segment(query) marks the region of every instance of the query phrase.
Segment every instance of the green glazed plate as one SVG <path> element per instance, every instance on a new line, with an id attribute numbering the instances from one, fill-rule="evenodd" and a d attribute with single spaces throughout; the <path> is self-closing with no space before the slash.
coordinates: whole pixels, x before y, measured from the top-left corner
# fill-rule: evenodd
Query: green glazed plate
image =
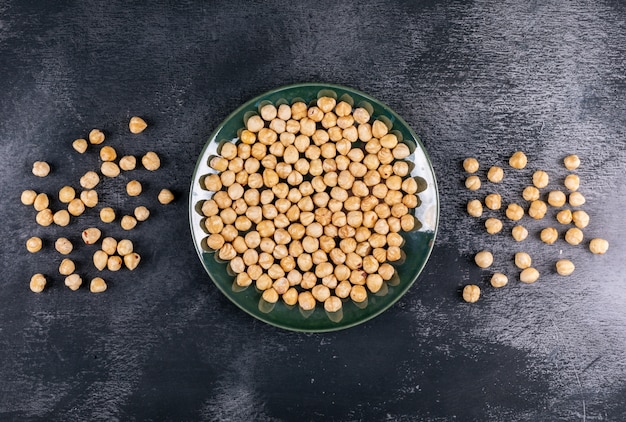
<path id="1" fill-rule="evenodd" d="M 220 291 L 245 312 L 269 324 L 289 330 L 309 332 L 324 332 L 348 328 L 366 321 L 380 314 L 400 299 L 416 280 L 426 263 L 432 250 L 437 230 L 439 214 L 439 202 L 435 175 L 427 153 L 419 138 L 404 120 L 386 105 L 364 93 L 347 87 L 316 83 L 302 83 L 278 88 L 267 92 L 243 104 L 225 119 L 210 136 L 199 157 L 193 175 L 190 193 L 189 214 L 193 241 L 201 261 L 208 274 Z M 405 240 L 402 259 L 394 264 L 396 275 L 375 294 L 369 293 L 365 303 L 355 304 L 350 298 L 344 299 L 341 311 L 332 314 L 325 311 L 321 303 L 312 311 L 304 312 L 297 306 L 289 306 L 280 300 L 273 305 L 260 300 L 261 294 L 253 284 L 243 290 L 234 283 L 234 276 L 227 264 L 216 259 L 216 253 L 203 246 L 203 241 L 208 235 L 203 226 L 203 217 L 200 211 L 203 201 L 211 197 L 212 193 L 206 190 L 202 184 L 203 177 L 216 171 L 208 166 L 210 158 L 217 155 L 221 143 L 238 141 L 238 132 L 243 126 L 246 119 L 268 101 L 276 105 L 283 103 L 290 104 L 299 100 L 309 104 L 324 95 L 333 95 L 338 101 L 343 100 L 369 109 L 372 119 L 380 119 L 392 125 L 392 131 L 407 144 L 413 153 L 404 160 L 409 161 L 411 170 L 410 176 L 418 180 L 420 205 L 412 211 L 418 221 L 415 230 L 401 233 Z M 224 312 L 224 318 L 228 318 L 228 314 Z"/>

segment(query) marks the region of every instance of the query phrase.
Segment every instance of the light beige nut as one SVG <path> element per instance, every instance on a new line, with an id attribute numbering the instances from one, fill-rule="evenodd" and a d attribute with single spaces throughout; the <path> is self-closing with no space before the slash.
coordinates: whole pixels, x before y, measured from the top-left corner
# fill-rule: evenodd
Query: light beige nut
<path id="1" fill-rule="evenodd" d="M 316 303 L 315 299 L 310 291 L 304 291 L 299 293 L 298 298 L 298 303 L 301 309 L 306 311 L 314 309 Z"/>
<path id="2" fill-rule="evenodd" d="M 120 173 L 120 169 L 119 167 L 116 163 L 112 162 L 106 161 L 101 164 L 101 169 L 100 167 L 101 172 L 104 176 L 112 178 L 117 177 Z"/>
<path id="3" fill-rule="evenodd" d="M 163 189 L 159 192 L 158 197 L 158 199 L 160 203 L 165 205 L 170 203 L 174 200 L 174 196 L 172 192 L 168 189 Z"/>
<path id="4" fill-rule="evenodd" d="M 158 155 L 154 152 L 153 151 L 149 151 L 141 159 L 143 167 L 150 171 L 154 171 L 158 169 L 160 166 L 160 159 Z"/>
<path id="5" fill-rule="evenodd" d="M 574 207 L 578 207 L 583 205 L 586 201 L 586 200 L 582 193 L 575 191 L 576 192 L 571 192 L 569 195 L 569 204 Z"/>
<path id="6" fill-rule="evenodd" d="M 515 240 L 519 242 L 524 240 L 527 238 L 528 234 L 528 230 L 524 227 L 520 225 L 517 225 L 512 228 L 512 236 Z"/>
<path id="7" fill-rule="evenodd" d="M 524 169 L 527 163 L 527 158 L 525 154 L 521 151 L 517 151 L 510 157 L 509 162 L 510 166 L 516 169 Z"/>
<path id="8" fill-rule="evenodd" d="M 122 263 L 122 258 L 119 256 L 115 255 L 113 256 L 109 256 L 107 260 L 107 269 L 110 271 L 118 271 L 121 269 Z"/>
<path id="9" fill-rule="evenodd" d="M 36 216 L 36 222 L 40 225 L 46 227 L 44 226 L 49 226 L 53 221 L 53 214 L 51 210 L 46 208 L 46 209 L 39 211 Z"/>
<path id="10" fill-rule="evenodd" d="M 342 302 L 340 298 L 336 296 L 329 296 L 324 302 L 324 308 L 327 312 L 331 313 L 338 312 L 342 307 Z"/>
<path id="11" fill-rule="evenodd" d="M 49 199 L 46 193 L 40 193 L 36 195 L 36 196 L 33 203 L 34 209 L 37 211 L 41 211 L 48 208 L 49 206 Z"/>
<path id="12" fill-rule="evenodd" d="M 556 190 L 552 190 L 554 191 L 549 192 L 547 201 L 551 206 L 556 207 L 561 207 L 565 204 L 566 200 L 566 196 L 563 192 Z"/>
<path id="13" fill-rule="evenodd" d="M 117 245 L 118 243 L 116 239 L 112 237 L 107 237 L 103 238 L 101 246 L 103 251 L 108 255 L 113 255 L 116 253 L 117 249 Z"/>
<path id="14" fill-rule="evenodd" d="M 21 202 L 25 205 L 33 205 L 35 200 L 37 196 L 36 192 L 32 190 L 24 190 L 21 195 Z"/>
<path id="15" fill-rule="evenodd" d="M 129 128 L 130 132 L 134 134 L 138 134 L 142 132 L 146 129 L 147 125 L 147 124 L 143 118 L 136 116 L 132 116 L 129 122 Z"/>
<path id="16" fill-rule="evenodd" d="M 150 217 L 150 212 L 147 207 L 143 206 L 139 206 L 134 209 L 134 215 L 137 220 L 141 222 L 146 220 Z"/>
<path id="17" fill-rule="evenodd" d="M 522 193 L 522 197 L 527 201 L 533 201 L 538 200 L 540 196 L 540 192 L 539 191 L 536 187 L 532 186 L 527 186 L 523 191 Z"/>
<path id="18" fill-rule="evenodd" d="M 480 180 L 477 176 L 473 175 L 466 178 L 465 184 L 466 188 L 472 191 L 478 190 L 481 186 L 481 184 Z"/>
<path id="19" fill-rule="evenodd" d="M 498 218 L 490 217 L 492 218 L 488 218 L 485 222 L 485 226 L 486 230 L 489 234 L 494 234 L 499 233 L 502 229 L 503 225 L 501 220 L 497 219 Z"/>
<path id="20" fill-rule="evenodd" d="M 480 288 L 476 285 L 467 285 L 463 288 L 463 292 L 462 294 L 464 301 L 470 303 L 474 303 L 478 301 L 480 297 Z"/>
<path id="21" fill-rule="evenodd" d="M 498 166 L 492 166 L 488 171 L 487 176 L 488 180 L 492 182 L 493 183 L 501 183 L 504 177 L 504 172 L 502 168 Z"/>
<path id="22" fill-rule="evenodd" d="M 477 217 L 481 217 L 483 212 L 483 208 L 481 203 L 479 200 L 475 199 L 474 200 L 470 200 L 467 205 L 467 211 L 470 216 Z"/>
<path id="23" fill-rule="evenodd" d="M 353 286 L 350 292 L 350 297 L 354 302 L 359 303 L 364 302 L 367 298 L 367 292 L 364 286 L 362 285 L 353 285 Z"/>
<path id="24" fill-rule="evenodd" d="M 82 153 L 86 152 L 88 145 L 87 140 L 82 138 L 81 138 L 74 140 L 72 144 L 73 149 L 82 154 Z"/>
<path id="25" fill-rule="evenodd" d="M 59 201 L 63 203 L 68 203 L 76 197 L 75 189 L 70 186 L 65 186 L 59 190 Z"/>
<path id="26" fill-rule="evenodd" d="M 279 294 L 278 293 L 273 287 L 269 287 L 269 288 L 264 290 L 262 294 L 262 299 L 266 302 L 271 303 L 275 303 L 277 302 L 279 298 Z"/>
<path id="27" fill-rule="evenodd" d="M 577 210 L 572 212 L 572 220 L 575 226 L 581 229 L 585 228 L 589 224 L 589 220 L 590 220 L 589 216 L 585 211 L 581 210 Z"/>
<path id="28" fill-rule="evenodd" d="M 81 235 L 83 240 L 85 244 L 90 245 L 94 244 L 99 240 L 101 236 L 101 232 L 99 228 L 91 227 L 84 230 L 83 231 Z"/>
<path id="29" fill-rule="evenodd" d="M 471 174 L 476 172 L 479 168 L 479 163 L 477 159 L 472 157 L 467 157 L 463 162 L 463 167 L 466 172 Z"/>
<path id="30" fill-rule="evenodd" d="M 529 254 L 525 252 L 517 252 L 514 258 L 514 262 L 517 267 L 521 269 L 525 269 L 530 267 L 532 264 L 532 260 Z"/>
<path id="31" fill-rule="evenodd" d="M 67 209 L 70 214 L 74 216 L 79 216 L 83 214 L 85 210 L 85 206 L 81 199 L 80 198 L 76 198 L 69 202 Z"/>
<path id="32" fill-rule="evenodd" d="M 100 179 L 97 173 L 93 171 L 87 171 L 80 179 L 80 184 L 83 188 L 88 189 L 92 189 L 99 183 Z"/>
<path id="33" fill-rule="evenodd" d="M 43 243 L 41 238 L 37 237 L 30 237 L 26 242 L 26 246 L 27 250 L 31 253 L 35 253 L 41 250 L 42 248 Z"/>
<path id="34" fill-rule="evenodd" d="M 564 158 L 564 163 L 565 167 L 569 170 L 574 170 L 578 168 L 580 164 L 580 160 L 578 156 L 576 155 L 569 155 Z"/>
<path id="35" fill-rule="evenodd" d="M 557 221 L 562 224 L 569 224 L 572 222 L 573 216 L 572 211 L 568 209 L 566 209 L 558 212 L 556 216 Z"/>
<path id="36" fill-rule="evenodd" d="M 492 210 L 499 210 L 501 207 L 501 195 L 497 193 L 493 193 L 486 196 L 484 201 L 486 207 Z"/>
<path id="37" fill-rule="evenodd" d="M 537 269 L 533 268 L 532 266 L 521 271 L 520 276 L 520 281 L 524 283 L 530 284 L 536 282 L 538 279 L 540 275 Z"/>
<path id="38" fill-rule="evenodd" d="M 116 217 L 116 214 L 113 208 L 109 207 L 105 207 L 101 209 L 99 214 L 100 216 L 101 221 L 105 223 L 110 223 L 114 221 Z"/>
<path id="39" fill-rule="evenodd" d="M 134 216 L 126 215 L 124 216 L 123 216 L 120 222 L 121 227 L 125 230 L 131 230 L 137 225 L 137 221 Z"/>
<path id="40" fill-rule="evenodd" d="M 116 247 L 117 252 L 120 256 L 124 256 L 129 254 L 133 252 L 133 244 L 131 240 L 127 239 L 121 239 L 117 244 L 117 249 Z"/>
<path id="41" fill-rule="evenodd" d="M 91 280 L 90 285 L 90 292 L 95 293 L 99 293 L 103 292 L 107 289 L 107 285 L 105 281 L 105 280 L 100 277 L 96 277 Z"/>
<path id="42" fill-rule="evenodd" d="M 88 137 L 90 143 L 93 144 L 99 144 L 103 143 L 105 139 L 105 135 L 104 134 L 101 130 L 97 129 L 92 129 L 89 134 Z"/>
<path id="43" fill-rule="evenodd" d="M 32 172 L 35 176 L 42 177 L 46 177 L 50 172 L 50 166 L 47 162 L 43 161 L 35 161 L 32 168 Z"/>
<path id="44" fill-rule="evenodd" d="M 142 190 L 142 186 L 140 182 L 136 180 L 132 180 L 127 183 L 126 187 L 126 191 L 129 196 L 137 196 L 141 194 Z"/>
<path id="45" fill-rule="evenodd" d="M 58 238 L 55 242 L 55 249 L 60 253 L 64 255 L 67 255 L 72 252 L 73 248 L 72 242 L 67 239 L 68 238 L 60 237 L 62 238 Z"/>
<path id="46" fill-rule="evenodd" d="M 133 253 L 128 254 L 123 257 L 124 264 L 128 269 L 132 271 L 133 270 L 137 267 L 141 259 L 140 255 L 135 252 L 131 252 Z"/>
<path id="47" fill-rule="evenodd" d="M 115 149 L 113 147 L 109 146 L 105 146 L 100 149 L 100 150 L 99 154 L 102 161 L 114 161 L 117 157 L 117 153 Z"/>
<path id="48" fill-rule="evenodd" d="M 543 229 L 540 233 L 540 237 L 543 242 L 547 244 L 551 244 L 555 243 L 558 238 L 558 233 L 556 229 L 552 227 L 548 227 Z"/>
<path id="49" fill-rule="evenodd" d="M 102 271 L 107 265 L 108 257 L 107 253 L 102 250 L 98 250 L 94 252 L 93 257 L 93 263 L 96 268 L 100 271 Z"/>
<path id="50" fill-rule="evenodd" d="M 65 278 L 64 283 L 67 287 L 74 291 L 78 290 L 82 284 L 82 279 L 79 274 L 74 273 L 74 274 L 69 275 Z"/>
<path id="51" fill-rule="evenodd" d="M 580 180 L 578 175 L 572 174 L 570 174 L 564 178 L 564 186 L 570 191 L 577 191 L 580 185 Z"/>
<path id="52" fill-rule="evenodd" d="M 567 230 L 565 234 L 565 238 L 566 242 L 572 245 L 576 245 L 580 244 L 583 240 L 584 235 L 581 229 L 575 227 Z"/>
<path id="53" fill-rule="evenodd" d="M 574 272 L 575 268 L 575 266 L 572 261 L 571 261 L 567 259 L 561 259 L 556 262 L 556 270 L 559 275 L 566 276 L 570 275 Z"/>
<path id="54" fill-rule="evenodd" d="M 609 243 L 607 240 L 600 238 L 595 238 L 590 241 L 589 246 L 589 250 L 594 254 L 604 254 L 608 251 L 609 247 Z"/>
<path id="55" fill-rule="evenodd" d="M 524 215 L 524 211 L 522 207 L 517 204 L 513 203 L 509 204 L 505 212 L 505 213 L 507 217 L 508 218 L 513 221 L 517 221 L 521 219 Z"/>
<path id="56" fill-rule="evenodd" d="M 492 275 L 492 276 L 490 280 L 491 285 L 495 288 L 500 288 L 504 286 L 508 283 L 508 278 L 505 274 L 497 272 Z"/>
<path id="57" fill-rule="evenodd" d="M 531 217 L 535 219 L 542 219 L 545 215 L 547 211 L 547 206 L 545 202 L 540 200 L 534 200 L 536 201 L 532 201 L 529 207 L 528 214 Z"/>
<path id="58" fill-rule="evenodd" d="M 43 291 L 46 285 L 47 281 L 44 275 L 39 273 L 32 276 L 30 282 L 30 290 L 36 293 L 39 293 Z"/>
<path id="59" fill-rule="evenodd" d="M 75 265 L 73 261 L 68 258 L 64 258 L 66 259 L 63 259 L 59 266 L 59 274 L 67 276 L 71 274 L 75 271 Z"/>
<path id="60" fill-rule="evenodd" d="M 70 220 L 70 215 L 68 211 L 66 210 L 60 210 L 53 214 L 53 222 L 57 225 L 63 227 L 67 226 L 69 224 Z"/>
<path id="61" fill-rule="evenodd" d="M 538 170 L 533 173 L 532 179 L 533 177 L 533 185 L 537 188 L 542 189 L 540 188 L 545 188 L 549 183 L 549 176 L 545 171 L 541 170 Z"/>
<path id="62" fill-rule="evenodd" d="M 477 253 L 474 258 L 475 262 L 479 267 L 484 269 L 490 267 L 493 263 L 493 256 L 491 252 L 484 250 Z"/>
<path id="63" fill-rule="evenodd" d="M 136 159 L 135 157 L 131 155 L 126 155 L 128 156 L 123 156 L 119 161 L 119 166 L 121 170 L 128 171 L 134 170 L 136 167 Z"/>
<path id="64" fill-rule="evenodd" d="M 85 206 L 91 208 L 95 207 L 98 203 L 99 200 L 97 191 L 93 190 L 83 190 L 80 195 L 80 199 Z"/>

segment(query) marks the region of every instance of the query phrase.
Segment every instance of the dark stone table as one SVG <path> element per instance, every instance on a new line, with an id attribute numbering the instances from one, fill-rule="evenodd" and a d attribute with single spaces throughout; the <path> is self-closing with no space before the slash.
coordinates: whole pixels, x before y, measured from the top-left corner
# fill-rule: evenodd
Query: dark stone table
<path id="1" fill-rule="evenodd" d="M 617 1 L 291 2 L 68 2 L 8 1 L 0 3 L 0 164 L 3 273 L 0 304 L 0 420 L 339 420 L 496 420 L 626 420 L 625 178 L 626 164 L 626 6 Z M 374 320 L 347 330 L 324 334 L 304 334 L 280 330 L 251 318 L 226 299 L 211 283 L 195 253 L 188 226 L 188 189 L 196 159 L 211 131 L 241 103 L 273 87 L 304 81 L 337 83 L 360 89 L 390 105 L 414 127 L 428 149 L 438 178 L 441 207 L 439 232 L 432 257 L 418 281 L 398 303 Z M 71 149 L 71 141 L 99 127 L 120 153 L 139 155 L 153 149 L 162 157 L 162 168 L 153 173 L 141 169 L 101 183 L 100 200 L 127 214 L 136 205 L 147 204 L 153 215 L 130 232 L 108 225 L 105 235 L 131 238 L 143 259 L 136 271 L 103 272 L 110 289 L 101 295 L 67 289 L 57 271 L 61 258 L 52 246 L 61 234 L 74 240 L 78 270 L 86 280 L 98 275 L 89 261 L 92 250 L 79 243 L 81 229 L 98 223 L 97 211 L 90 210 L 66 227 L 37 227 L 34 210 L 19 203 L 24 188 L 47 192 L 53 197 L 64 183 L 78 187 L 79 176 L 99 165 L 94 148 L 81 156 Z M 580 246 L 541 244 L 537 233 L 542 226 L 555 225 L 553 212 L 540 221 L 526 221 L 531 234 L 524 243 L 512 242 L 508 219 L 502 233 L 491 236 L 464 211 L 466 201 L 497 189 L 506 203 L 521 200 L 519 192 L 537 168 L 548 171 L 555 189 L 567 173 L 561 159 L 572 152 L 581 156 L 580 179 L 591 221 Z M 497 290 L 488 286 L 489 273 L 473 265 L 473 255 L 483 247 L 495 251 L 495 268 L 509 274 L 509 285 Z M 520 283 L 512 260 L 514 251 L 529 251 L 542 275 L 533 286 Z M 480 159 L 483 188 L 475 194 L 465 189 L 461 160 L 469 155 Z M 552 265 L 559 257 L 570 257 L 578 268 L 568 279 L 556 275 Z M 479 302 L 469 305 L 460 300 L 462 286 L 475 283 L 484 291 Z M 605 237 L 611 244 L 606 256 L 591 255 L 586 246 L 592 237 Z M 48 275 L 50 283 L 41 295 L 29 291 L 29 279 L 36 271 Z M 126 124 L 131 115 L 142 115 L 150 125 L 141 135 L 129 135 Z M 144 182 L 144 194 L 127 201 L 122 187 L 132 177 Z M 518 149 L 528 153 L 529 167 L 516 173 L 506 159 Z M 495 186 L 485 180 L 486 169 L 493 164 L 505 167 L 505 183 Z M 53 172 L 43 180 L 30 174 L 33 161 L 46 159 Z M 30 255 L 23 244 L 33 234 L 44 238 L 44 250 Z M 171 188 L 177 199 L 167 207 L 156 202 L 160 188 Z"/>

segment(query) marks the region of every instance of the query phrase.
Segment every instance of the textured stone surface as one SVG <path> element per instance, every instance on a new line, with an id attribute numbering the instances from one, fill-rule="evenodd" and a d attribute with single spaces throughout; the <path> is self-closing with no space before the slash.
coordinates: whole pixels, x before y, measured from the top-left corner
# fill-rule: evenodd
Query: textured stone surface
<path id="1" fill-rule="evenodd" d="M 624 183 L 626 164 L 626 8 L 618 1 L 575 1 L 369 2 L 153 2 L 149 7 L 120 2 L 3 2 L 0 6 L 0 209 L 3 272 L 0 293 L 0 411 L 1 419 L 91 420 L 454 420 L 622 420 L 626 418 L 626 321 Z M 345 331 L 321 335 L 286 332 L 251 319 L 221 295 L 206 276 L 193 248 L 187 223 L 187 191 L 197 155 L 214 127 L 242 102 L 275 86 L 304 81 L 332 82 L 360 89 L 390 105 L 421 135 L 437 172 L 441 202 L 440 231 L 432 257 L 420 279 L 394 307 L 370 322 Z M 56 269 L 62 257 L 52 248 L 56 237 L 69 233 L 77 248 L 73 255 L 85 280 L 97 275 L 89 261 L 92 249 L 79 243 L 80 231 L 98 221 L 94 211 L 74 220 L 67 228 L 35 226 L 33 209 L 19 204 L 20 191 L 30 188 L 53 194 L 69 180 L 77 189 L 79 176 L 99 163 L 94 150 L 81 157 L 69 145 L 94 127 L 102 128 L 119 153 L 137 155 L 152 149 L 162 156 L 162 168 L 153 174 L 141 169 L 132 175 L 144 183 L 144 194 L 125 202 L 123 184 L 129 176 L 101 182 L 100 200 L 127 212 L 140 202 L 152 209 L 152 218 L 126 234 L 116 225 L 105 228 L 105 235 L 129 236 L 144 259 L 134 272 L 103 273 L 110 289 L 101 295 L 66 289 Z M 548 171 L 556 188 L 567 173 L 560 161 L 570 152 L 581 155 L 581 188 L 591 220 L 582 245 L 573 248 L 561 240 L 549 247 L 540 243 L 537 231 L 549 223 L 562 230 L 550 212 L 543 221 L 526 221 L 531 234 L 526 242 L 515 245 L 508 234 L 512 225 L 507 220 L 501 235 L 487 236 L 480 221 L 465 215 L 465 201 L 497 190 L 505 203 L 519 202 L 534 168 Z M 473 254 L 484 247 L 494 251 L 494 268 L 509 274 L 509 285 L 496 291 L 488 285 L 489 273 L 473 265 Z M 520 285 L 513 263 L 514 251 L 529 251 L 542 275 L 535 285 Z M 470 155 L 480 159 L 483 188 L 475 194 L 464 190 L 461 160 Z M 52 284 L 39 296 L 29 291 L 28 281 L 34 272 L 49 274 Z M 468 283 L 479 284 L 484 292 L 478 304 L 463 304 L 459 292 Z M 592 256 L 586 249 L 587 240 L 599 235 L 612 244 L 606 256 Z M 570 278 L 557 277 L 552 263 L 567 256 L 578 266 Z M 129 135 L 126 124 L 131 115 L 142 115 L 150 125 L 142 135 Z M 505 162 L 519 148 L 530 157 L 527 169 L 515 172 Z M 43 159 L 52 165 L 52 175 L 40 180 L 30 173 L 32 162 Z M 505 168 L 505 182 L 494 187 L 484 177 L 490 164 Z M 25 240 L 34 234 L 44 238 L 44 250 L 34 256 L 25 251 Z M 156 195 L 163 186 L 171 189 L 178 199 L 167 207 L 157 203 Z"/>

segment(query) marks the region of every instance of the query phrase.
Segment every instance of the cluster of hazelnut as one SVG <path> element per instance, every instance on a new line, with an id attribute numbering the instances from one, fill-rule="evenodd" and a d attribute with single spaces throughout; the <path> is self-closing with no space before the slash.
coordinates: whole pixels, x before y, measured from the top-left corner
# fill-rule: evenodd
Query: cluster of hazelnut
<path id="1" fill-rule="evenodd" d="M 406 159 L 411 153 L 408 145 L 382 120 L 371 118 L 369 110 L 323 95 L 311 106 L 299 101 L 291 105 L 266 104 L 259 109 L 259 114 L 248 119 L 236 143 L 226 142 L 208 164 L 217 172 L 206 175 L 202 181 L 203 187 L 214 194 L 201 204 L 206 248 L 215 251 L 218 258 L 229 262 L 236 284 L 242 288 L 253 285 L 259 290 L 263 301 L 273 304 L 280 299 L 289 306 L 298 305 L 303 311 L 311 311 L 319 302 L 329 314 L 338 312 L 346 299 L 364 305 L 369 294 L 381 294 L 396 270 L 390 263 L 401 260 L 403 239 L 400 232 L 413 230 L 417 222 L 411 210 L 420 204 L 417 181 L 410 176 L 410 166 Z"/>
<path id="2" fill-rule="evenodd" d="M 505 211 L 506 218 L 517 223 L 523 218 L 525 214 L 536 220 L 543 219 L 548 210 L 548 206 L 558 209 L 568 204 L 571 208 L 562 209 L 556 215 L 556 220 L 563 225 L 574 224 L 564 233 L 564 240 L 571 245 L 579 245 L 583 240 L 583 230 L 589 223 L 589 215 L 580 208 L 587 200 L 578 190 L 581 181 L 577 174 L 571 173 L 566 176 L 563 185 L 569 193 L 554 189 L 546 194 L 545 201 L 541 199 L 541 190 L 549 185 L 549 174 L 541 169 L 533 173 L 531 185 L 525 187 L 522 192 L 523 199 L 529 203 L 527 209 L 516 203 L 508 204 Z M 527 252 L 516 252 L 514 259 L 515 265 L 520 269 L 519 280 L 524 283 L 534 283 L 540 276 L 539 271 L 532 266 L 532 259 Z M 478 159 L 466 158 L 463 162 L 463 169 L 470 174 L 465 181 L 465 187 L 471 191 L 477 191 L 481 186 L 480 178 L 475 174 L 479 167 Z M 475 262 L 481 269 L 489 268 L 495 259 L 490 251 L 484 250 L 475 255 Z M 574 263 L 568 259 L 560 259 L 555 264 L 555 270 L 559 275 L 566 276 L 572 274 L 575 269 Z M 550 226 L 542 229 L 539 234 L 542 241 L 549 245 L 554 244 L 560 235 L 555 227 Z M 501 194 L 491 193 L 484 198 L 484 206 L 490 210 L 500 210 L 502 206 Z M 509 158 L 509 165 L 515 169 L 524 169 L 527 164 L 527 157 L 523 152 L 517 151 Z M 608 240 L 596 238 L 589 241 L 589 250 L 595 254 L 604 254 L 608 249 Z M 470 216 L 480 218 L 483 214 L 483 203 L 478 199 L 473 199 L 467 202 L 467 211 Z M 480 295 L 480 288 L 476 285 L 466 285 L 463 291 L 463 299 L 468 302 L 476 302 Z M 484 222 L 487 233 L 494 234 L 501 232 L 503 224 L 499 218 L 489 217 Z M 491 183 L 500 183 L 504 177 L 504 169 L 493 165 L 488 171 L 487 178 Z M 529 234 L 527 228 L 520 224 L 516 224 L 510 233 L 515 241 L 520 242 L 526 239 Z M 564 158 L 564 166 L 572 172 L 580 166 L 580 158 L 574 154 Z M 508 278 L 505 274 L 497 272 L 492 275 L 491 286 L 498 288 L 507 284 Z"/>
<path id="3" fill-rule="evenodd" d="M 21 193 L 21 202 L 25 205 L 32 205 L 37 212 L 36 221 L 39 225 L 45 227 L 54 224 L 63 227 L 68 226 L 72 217 L 77 217 L 83 214 L 87 208 L 94 208 L 99 204 L 98 192 L 94 189 L 100 183 L 100 175 L 95 171 L 89 171 L 80 178 L 79 184 L 84 190 L 77 196 L 76 191 L 72 186 L 66 185 L 59 190 L 58 196 L 59 202 L 67 206 L 54 212 L 50 209 L 50 199 L 46 193 L 26 190 Z M 130 270 L 135 269 L 140 261 L 140 255 L 133 251 L 133 243 L 127 239 L 117 240 L 108 236 L 102 240 L 102 249 L 97 251 L 93 257 L 94 266 L 100 271 L 106 268 L 110 271 L 117 271 L 122 268 L 122 263 Z M 111 178 L 117 177 L 121 171 L 130 171 L 136 168 L 136 158 L 131 155 L 124 156 L 116 163 L 117 153 L 113 146 L 100 147 L 99 154 L 101 161 L 100 172 L 103 176 Z M 65 285 L 72 290 L 77 290 L 82 284 L 82 278 L 75 272 L 76 266 L 70 258 L 64 258 L 59 266 L 59 273 L 65 277 Z M 139 222 L 147 220 L 150 214 L 146 206 L 139 206 L 134 209 L 134 214 L 121 216 L 120 225 L 125 230 L 132 230 Z M 155 152 L 149 151 L 141 159 L 141 163 L 147 170 L 154 171 L 160 167 L 160 159 Z M 101 237 L 100 229 L 92 227 L 82 231 L 82 238 L 85 244 L 90 245 L 95 244 Z M 55 248 L 61 255 L 68 255 L 74 250 L 72 242 L 63 236 L 55 240 Z M 42 292 L 47 283 L 45 275 L 38 273 L 31 278 L 30 287 L 33 292 Z M 33 164 L 32 173 L 39 177 L 47 177 L 51 170 L 50 165 L 44 161 L 38 161 Z M 129 125 L 130 133 L 139 134 L 148 126 L 144 120 L 136 116 L 131 118 Z M 112 223 L 116 218 L 115 209 L 105 206 L 100 209 L 99 214 L 102 223 Z M 27 250 L 32 253 L 39 252 L 43 246 L 43 241 L 40 237 L 34 236 L 25 241 Z M 105 139 L 104 133 L 100 129 L 93 129 L 88 136 L 89 145 L 101 145 Z M 139 196 L 142 191 L 142 184 L 136 180 L 132 180 L 126 184 L 126 191 L 129 196 Z M 96 293 L 106 290 L 108 284 L 100 277 L 95 277 L 90 284 L 90 291 Z M 81 155 L 87 151 L 88 143 L 87 139 L 76 139 L 71 146 Z M 163 205 L 171 202 L 175 198 L 169 189 L 162 189 L 157 198 Z"/>

